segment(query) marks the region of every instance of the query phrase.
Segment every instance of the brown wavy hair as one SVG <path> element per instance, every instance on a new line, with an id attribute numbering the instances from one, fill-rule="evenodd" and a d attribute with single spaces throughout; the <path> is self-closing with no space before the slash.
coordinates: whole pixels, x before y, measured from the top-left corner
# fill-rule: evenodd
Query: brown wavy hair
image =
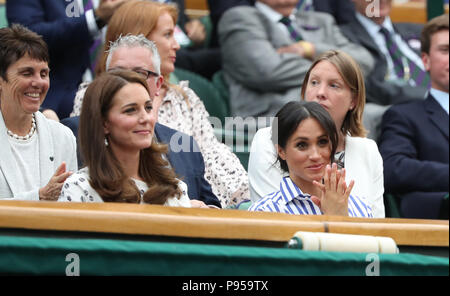
<path id="1" fill-rule="evenodd" d="M 366 137 L 367 132 L 362 123 L 362 118 L 366 100 L 366 93 L 364 81 L 364 77 L 358 64 L 352 57 L 342 51 L 336 50 L 330 50 L 320 55 L 314 62 L 309 69 L 304 79 L 301 94 L 302 100 L 305 100 L 305 94 L 311 72 L 317 64 L 323 61 L 327 61 L 335 66 L 344 81 L 350 89 L 356 102 L 354 109 L 348 111 L 341 127 L 341 132 L 345 135 L 349 134 L 350 136 L 357 137 Z"/>
<path id="2" fill-rule="evenodd" d="M 149 91 L 146 81 L 137 73 L 122 70 L 103 73 L 90 84 L 85 94 L 80 117 L 79 136 L 82 156 L 89 170 L 90 184 L 102 198 L 106 202 L 140 203 L 141 195 L 135 183 L 125 173 L 120 163 L 109 146 L 105 145 L 104 123 L 112 106 L 115 94 L 127 84 L 136 83 L 143 86 Z M 139 174 L 150 188 L 144 194 L 143 199 L 145 203 L 154 204 L 164 204 L 169 197 L 181 197 L 181 192 L 175 174 L 162 155 L 168 152 L 167 145 L 158 144 L 153 138 L 151 146 L 140 151 Z"/>

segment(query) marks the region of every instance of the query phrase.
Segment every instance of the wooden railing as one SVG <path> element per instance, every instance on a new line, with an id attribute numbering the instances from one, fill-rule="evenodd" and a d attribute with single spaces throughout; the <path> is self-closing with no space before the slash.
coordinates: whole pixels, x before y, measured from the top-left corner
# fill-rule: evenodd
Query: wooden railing
<path id="1" fill-rule="evenodd" d="M 64 231 L 163 236 L 189 238 L 245 240 L 255 240 L 279 242 L 287 242 L 298 231 L 324 232 L 384 236 L 393 238 L 399 246 L 430 246 L 449 247 L 449 220 L 381 219 L 373 219 L 330 216 L 307 216 L 272 213 L 250 212 L 235 210 L 195 209 L 168 207 L 149 205 L 115 204 L 111 203 L 97 204 L 12 201 L 0 201 L 0 228 L 9 228 L 35 230 Z"/>

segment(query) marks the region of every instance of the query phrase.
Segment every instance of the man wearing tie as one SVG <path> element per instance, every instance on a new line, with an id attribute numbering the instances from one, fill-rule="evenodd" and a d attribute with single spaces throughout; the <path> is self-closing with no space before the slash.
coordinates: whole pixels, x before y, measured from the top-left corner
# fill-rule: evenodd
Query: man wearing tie
<path id="1" fill-rule="evenodd" d="M 356 11 L 354 21 L 341 27 L 343 34 L 352 41 L 365 47 L 371 54 L 375 60 L 374 68 L 366 80 L 367 100 L 364 115 L 364 125 L 369 131 L 368 137 L 378 140 L 382 115 L 390 105 L 402 102 L 425 98 L 425 94 L 429 87 L 429 77 L 426 72 L 420 57 L 420 33 L 423 26 L 415 24 L 393 24 L 390 18 L 392 7 L 392 0 L 379 0 L 375 1 L 359 0 L 353 0 Z"/>
<path id="2" fill-rule="evenodd" d="M 373 60 L 369 52 L 362 47 L 352 43 L 342 35 L 333 17 L 327 14 L 311 11 L 306 12 L 295 10 L 298 0 L 257 0 L 254 7 L 248 6 L 238 6 L 230 9 L 224 14 L 219 22 L 218 31 L 222 52 L 224 76 L 229 86 L 231 108 L 234 116 L 248 117 L 273 116 L 285 104 L 290 101 L 299 99 L 301 87 L 305 76 L 315 57 L 328 50 L 339 49 L 350 55 L 358 62 L 365 73 L 369 73 L 373 65 Z"/>
<path id="3" fill-rule="evenodd" d="M 400 104 L 393 106 L 386 111 L 382 120 L 382 131 L 379 148 L 384 162 L 384 176 L 386 192 L 396 195 L 399 199 L 401 213 L 403 217 L 410 218 L 437 219 L 449 219 L 448 199 L 449 187 L 449 15 L 442 15 L 430 21 L 424 28 L 421 39 L 423 63 L 431 78 L 431 89 L 426 99 Z"/>
<path id="4" fill-rule="evenodd" d="M 7 17 L 10 24 L 19 23 L 42 36 L 48 45 L 50 56 L 50 88 L 46 98 L 42 105 L 42 109 L 52 109 L 60 119 L 68 117 L 73 107 L 73 102 L 77 88 L 82 81 L 87 69 L 91 68 L 90 50 L 99 34 L 99 30 L 107 23 L 115 10 L 124 0 L 15 0 L 6 2 Z"/>

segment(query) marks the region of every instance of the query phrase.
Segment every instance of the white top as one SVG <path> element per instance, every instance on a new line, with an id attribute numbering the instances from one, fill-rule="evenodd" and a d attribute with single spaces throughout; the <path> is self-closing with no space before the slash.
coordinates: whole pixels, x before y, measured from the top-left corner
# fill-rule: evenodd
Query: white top
<path id="1" fill-rule="evenodd" d="M 377 144 L 371 139 L 347 136 L 345 140 L 345 158 L 346 182 L 355 181 L 351 194 L 366 199 L 372 209 L 373 217 L 378 218 L 385 218 L 385 213 L 383 199 L 384 190 L 383 161 L 378 149 Z M 288 173 L 283 173 L 278 164 L 276 151 L 271 139 L 271 127 L 267 127 L 258 130 L 253 139 L 249 160 L 248 173 L 250 191 L 251 199 L 253 203 L 273 192 L 279 191 L 279 186 L 284 176 L 288 176 Z"/>
<path id="2" fill-rule="evenodd" d="M 58 201 L 65 202 L 91 202 L 102 203 L 104 202 L 100 195 L 91 186 L 89 182 L 89 169 L 86 167 L 74 174 L 67 179 L 64 184 Z M 169 198 L 164 205 L 166 206 L 179 207 L 191 207 L 190 199 L 187 194 L 187 185 L 183 182 L 179 180 L 179 186 L 182 192 L 181 198 L 173 197 Z M 148 189 L 147 183 L 139 180 L 133 179 L 140 192 L 142 197 Z M 142 199 L 140 203 L 144 203 Z"/>
<path id="3" fill-rule="evenodd" d="M 14 138 L 8 137 L 9 142 L 13 160 L 18 168 L 22 175 L 22 190 L 28 192 L 34 189 L 39 186 L 40 182 L 40 167 L 39 162 L 34 160 L 39 159 L 39 144 L 38 131 L 35 132 L 30 139 L 26 140 L 19 140 Z"/>
<path id="4" fill-rule="evenodd" d="M 67 127 L 58 122 L 48 119 L 40 112 L 35 112 L 36 124 L 36 132 L 32 138 L 36 137 L 36 144 L 29 144 L 33 146 L 19 148 L 14 142 L 10 141 L 1 111 L 0 112 L 0 178 L 0 199 L 27 200 L 39 200 L 39 189 L 47 185 L 53 175 L 62 162 L 66 162 L 66 170 L 74 172 L 78 169 L 76 149 L 76 140 L 71 130 Z M 20 155 L 23 152 L 28 155 Z M 28 186 L 33 183 L 32 187 Z"/>

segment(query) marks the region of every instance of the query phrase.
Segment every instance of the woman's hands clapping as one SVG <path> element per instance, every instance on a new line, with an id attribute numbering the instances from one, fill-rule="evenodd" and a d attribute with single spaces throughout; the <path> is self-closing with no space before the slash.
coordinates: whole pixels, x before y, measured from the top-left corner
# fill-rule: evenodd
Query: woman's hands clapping
<path id="1" fill-rule="evenodd" d="M 331 166 L 327 165 L 322 184 L 314 180 L 313 183 L 320 191 L 320 195 L 310 197 L 313 201 L 321 210 L 324 214 L 331 215 L 335 215 L 348 216 L 348 199 L 351 191 L 354 185 L 353 179 L 347 187 L 345 180 L 345 169 L 338 170 L 337 166 L 334 162 Z"/>

